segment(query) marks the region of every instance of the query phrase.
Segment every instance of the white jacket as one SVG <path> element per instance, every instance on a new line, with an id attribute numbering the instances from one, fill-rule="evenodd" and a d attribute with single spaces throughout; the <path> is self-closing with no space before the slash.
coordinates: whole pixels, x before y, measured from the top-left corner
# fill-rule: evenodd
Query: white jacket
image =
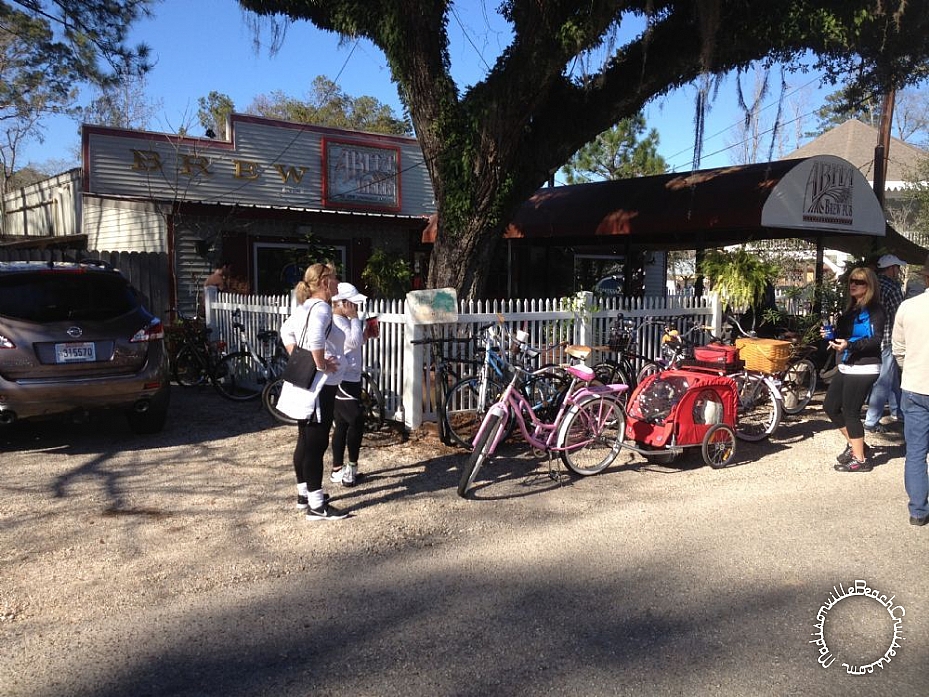
<path id="1" fill-rule="evenodd" d="M 331 373 L 318 372 L 310 388 L 304 389 L 285 381 L 276 406 L 278 410 L 291 418 L 302 420 L 313 418 L 320 421 L 320 417 L 318 398 L 323 385 L 337 385 L 342 381 L 346 366 L 344 354 L 345 333 L 332 322 L 332 310 L 329 304 L 317 298 L 310 298 L 294 311 L 283 324 L 280 330 L 280 335 L 285 345 L 296 344 L 307 350 L 325 349 L 325 357 L 337 359 L 339 368 Z"/>

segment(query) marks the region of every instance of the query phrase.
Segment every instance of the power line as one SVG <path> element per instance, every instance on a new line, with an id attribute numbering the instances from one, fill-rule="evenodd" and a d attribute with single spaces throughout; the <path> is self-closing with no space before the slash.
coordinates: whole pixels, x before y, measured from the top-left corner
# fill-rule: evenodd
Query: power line
<path id="1" fill-rule="evenodd" d="M 480 50 L 471 38 L 454 5 L 450 7 L 451 12 L 459 26 L 465 38 L 474 50 L 478 58 L 483 65 L 485 70 L 489 71 L 490 67 L 484 58 Z"/>
<path id="2" fill-rule="evenodd" d="M 725 152 L 743 145 L 747 139 L 710 153 L 703 153 L 703 157 L 711 157 Z M 720 130 L 705 138 L 704 142 L 710 141 L 728 132 L 732 129 L 738 126 L 737 122 L 724 127 Z M 817 77 L 786 94 L 785 98 L 791 97 L 821 79 Z M 666 158 L 669 163 L 674 159 L 683 155 L 691 155 L 693 150 L 692 146 L 674 153 Z M 791 120 L 781 125 L 785 125 L 799 121 L 817 112 L 817 108 Z M 777 102 L 771 102 L 758 110 L 760 113 L 776 106 Z M 764 135 L 771 132 L 771 128 L 759 135 Z M 672 166 L 671 171 L 676 171 L 675 166 Z"/>

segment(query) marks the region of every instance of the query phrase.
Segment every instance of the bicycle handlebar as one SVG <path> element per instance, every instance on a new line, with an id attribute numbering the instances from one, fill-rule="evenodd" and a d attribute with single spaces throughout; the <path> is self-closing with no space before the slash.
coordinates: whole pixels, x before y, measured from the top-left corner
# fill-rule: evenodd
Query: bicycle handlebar
<path id="1" fill-rule="evenodd" d="M 724 322 L 728 323 L 735 326 L 738 330 L 742 336 L 752 338 L 756 337 L 757 332 L 753 331 L 746 331 L 735 317 L 731 315 L 726 315 L 724 318 Z"/>

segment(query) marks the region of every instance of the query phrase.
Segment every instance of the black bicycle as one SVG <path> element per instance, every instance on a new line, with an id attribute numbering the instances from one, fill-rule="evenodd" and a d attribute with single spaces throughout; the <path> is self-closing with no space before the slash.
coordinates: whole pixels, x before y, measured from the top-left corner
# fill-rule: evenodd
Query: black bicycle
<path id="1" fill-rule="evenodd" d="M 252 354 L 245 343 L 243 349 L 227 353 L 225 341 L 210 341 L 211 330 L 196 319 L 179 315 L 182 329 L 172 364 L 173 377 L 178 384 L 185 387 L 201 385 L 210 382 L 223 397 L 235 401 L 248 401 L 256 398 L 261 394 L 262 380 L 262 366 Z M 244 333 L 244 327 L 234 313 L 233 330 Z"/>
<path id="2" fill-rule="evenodd" d="M 693 343 L 692 334 L 704 327 L 695 321 L 682 328 L 669 327 L 661 320 L 648 318 L 638 321 L 619 314 L 614 320 L 611 326 L 608 339 L 608 348 L 616 355 L 615 359 L 610 358 L 602 359 L 593 366 L 598 381 L 604 384 L 627 384 L 630 390 L 622 394 L 621 399 L 624 403 L 634 388 L 649 375 L 674 366 L 681 358 L 688 357 L 688 352 Z M 659 327 L 663 330 L 659 357 L 646 356 L 641 353 L 640 348 L 643 344 L 643 333 L 648 330 Z"/>
<path id="3" fill-rule="evenodd" d="M 450 358 L 448 354 L 449 348 L 455 345 L 474 344 L 474 339 L 470 337 L 433 337 L 412 340 L 410 344 L 426 346 L 430 352 L 428 358 L 424 363 L 425 380 L 424 399 L 431 401 L 437 414 L 438 437 L 444 445 L 455 445 L 448 427 L 448 419 L 445 410 L 451 387 L 460 380 L 460 374 L 454 365 L 474 361 L 461 355 Z"/>
<path id="4" fill-rule="evenodd" d="M 362 373 L 361 380 L 362 386 L 360 399 L 365 417 L 365 432 L 373 432 L 379 430 L 383 427 L 385 420 L 385 400 L 374 375 L 366 369 Z M 277 405 L 284 382 L 283 377 L 278 375 L 266 385 L 262 393 L 262 403 L 270 415 L 278 422 L 289 425 L 296 425 L 297 421 L 277 409 Z"/>

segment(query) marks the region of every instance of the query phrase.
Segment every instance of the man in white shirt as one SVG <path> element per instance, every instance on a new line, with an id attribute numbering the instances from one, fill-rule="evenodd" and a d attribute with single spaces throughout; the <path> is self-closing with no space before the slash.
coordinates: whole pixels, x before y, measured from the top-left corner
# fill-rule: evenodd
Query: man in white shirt
<path id="1" fill-rule="evenodd" d="M 896 314 L 892 334 L 892 353 L 902 371 L 900 404 L 904 419 L 904 433 L 906 448 L 904 478 L 909 501 L 910 524 L 920 526 L 929 524 L 929 468 L 926 463 L 929 452 L 929 323 L 926 319 L 929 314 L 929 288 L 921 294 L 901 302 Z M 929 257 L 920 271 L 929 286 Z"/>

